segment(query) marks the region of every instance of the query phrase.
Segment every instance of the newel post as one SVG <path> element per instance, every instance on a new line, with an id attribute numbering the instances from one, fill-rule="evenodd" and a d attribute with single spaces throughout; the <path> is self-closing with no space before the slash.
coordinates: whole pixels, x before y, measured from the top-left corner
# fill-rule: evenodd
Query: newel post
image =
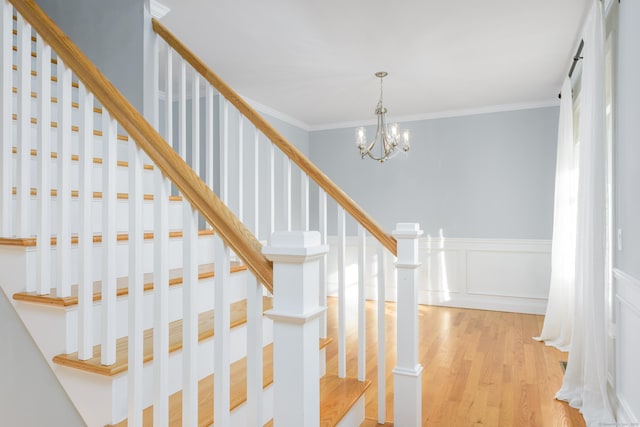
<path id="1" fill-rule="evenodd" d="M 293 231 L 273 233 L 270 246 L 264 247 L 263 252 L 273 263 L 274 290 L 273 309 L 265 314 L 273 320 L 274 362 L 274 426 L 291 426 L 310 427 L 319 425 L 319 356 L 319 319 L 327 307 L 320 306 L 318 301 L 320 265 L 320 259 L 328 250 L 327 246 L 321 244 L 320 234 L 316 232 Z"/>
<path id="2" fill-rule="evenodd" d="M 422 374 L 423 368 L 418 360 L 418 345 L 419 341 L 418 320 L 418 273 L 417 268 L 420 266 L 418 252 L 419 237 L 424 234 L 417 223 L 398 223 L 392 234 L 397 240 L 397 261 L 396 265 L 397 281 L 397 364 L 393 371 L 394 377 L 394 422 L 395 426 L 412 427 L 420 427 L 422 422 Z"/>

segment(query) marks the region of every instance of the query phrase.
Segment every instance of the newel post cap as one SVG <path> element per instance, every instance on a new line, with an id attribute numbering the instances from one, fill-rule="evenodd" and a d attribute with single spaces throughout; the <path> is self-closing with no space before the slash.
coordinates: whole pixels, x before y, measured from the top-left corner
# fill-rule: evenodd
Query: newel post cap
<path id="1" fill-rule="evenodd" d="M 405 239 L 416 238 L 423 235 L 423 230 L 420 229 L 420 223 L 397 223 L 395 229 L 391 234 L 398 239 Z"/>
<path id="2" fill-rule="evenodd" d="M 328 245 L 322 245 L 321 240 L 320 233 L 316 231 L 282 231 L 273 233 L 270 245 L 264 246 L 262 252 L 268 259 L 275 262 L 294 263 L 302 263 L 308 260 L 320 257 L 328 252 Z"/>

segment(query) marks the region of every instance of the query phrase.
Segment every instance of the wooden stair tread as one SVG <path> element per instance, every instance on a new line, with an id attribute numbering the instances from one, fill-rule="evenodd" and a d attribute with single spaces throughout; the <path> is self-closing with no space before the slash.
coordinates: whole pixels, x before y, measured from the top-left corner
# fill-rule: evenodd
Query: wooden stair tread
<path id="1" fill-rule="evenodd" d="M 128 161 L 117 161 L 117 166 L 120 167 L 128 168 Z M 103 164 L 103 159 L 95 156 L 92 160 L 94 164 Z M 58 159 L 58 153 L 54 151 L 51 151 L 50 154 L 51 159 Z M 71 154 L 71 161 L 75 161 L 75 162 L 79 161 L 79 155 L 75 154 Z M 37 149 L 30 149 L 30 156 L 35 157 L 38 155 Z M 154 166 L 150 164 L 144 164 L 143 167 L 146 170 L 153 170 Z M 15 155 L 17 154 L 17 147 L 12 145 L 12 154 Z"/>
<path id="2" fill-rule="evenodd" d="M 349 410 L 371 385 L 371 381 L 367 380 L 361 382 L 354 378 L 340 378 L 335 375 L 326 375 L 320 379 L 320 427 L 333 427 L 344 417 Z"/>
<path id="3" fill-rule="evenodd" d="M 360 426 L 361 427 L 378 427 L 382 426 L 383 427 L 393 427 L 394 424 L 389 422 L 385 422 L 384 424 L 378 424 L 377 420 L 369 418 L 366 418 Z"/>
<path id="4" fill-rule="evenodd" d="M 0 245 L 31 247 L 36 246 L 38 240 L 34 237 L 29 237 L 27 238 L 0 238 Z M 128 233 L 119 233 L 117 236 L 117 242 L 123 242 L 128 241 Z M 215 234 L 213 230 L 198 230 L 198 236 L 209 236 Z M 182 238 L 182 231 L 169 231 L 169 238 Z M 94 234 L 92 240 L 94 244 L 102 242 L 102 234 Z M 152 240 L 154 237 L 154 232 L 144 232 L 144 240 Z M 78 235 L 71 235 L 71 245 L 78 244 Z M 55 236 L 50 238 L 50 246 L 57 246 L 57 239 Z"/>
<path id="5" fill-rule="evenodd" d="M 122 141 L 128 141 L 129 139 L 127 135 L 117 134 L 117 140 Z M 103 137 L 103 132 L 99 130 L 93 130 L 93 136 Z M 55 121 L 50 121 L 50 128 L 58 128 L 58 123 Z M 79 126 L 71 125 L 71 132 L 79 132 Z M 32 117 L 30 120 L 30 124 L 37 125 L 37 119 Z M 17 122 L 17 115 L 12 113 L 12 120 Z"/>
<path id="6" fill-rule="evenodd" d="M 246 401 L 246 357 L 231 364 L 230 371 L 231 384 L 230 395 L 230 410 L 235 409 Z M 198 425 L 202 427 L 213 425 L 213 375 L 210 375 L 199 381 L 198 388 L 199 399 L 198 418 Z M 178 391 L 169 397 L 169 426 L 181 426 L 182 402 L 182 393 Z M 273 383 L 273 343 L 263 347 L 263 388 L 267 387 Z M 149 406 L 143 410 L 143 427 L 153 427 L 153 406 Z M 127 420 L 125 420 L 110 427 L 127 427 Z M 324 348 L 332 339 L 320 342 L 319 349 Z M 274 422 L 270 421 L 264 426 L 272 426 Z"/>
<path id="7" fill-rule="evenodd" d="M 108 366 L 101 365 L 100 356 L 100 345 L 95 345 L 93 351 L 94 357 L 84 361 L 78 360 L 77 353 L 57 355 L 53 358 L 53 362 L 60 365 L 106 376 L 113 376 L 125 372 L 128 368 L 128 336 L 117 339 L 116 350 L 116 363 Z M 198 340 L 201 341 L 214 336 L 214 330 L 213 326 L 214 314 L 213 309 L 199 314 L 198 321 Z M 182 319 L 169 323 L 169 353 L 182 349 Z M 237 327 L 246 323 L 246 299 L 232 304 L 230 316 L 231 328 Z M 143 363 L 153 360 L 153 328 L 144 331 L 143 346 Z M 263 296 L 263 307 L 265 311 L 272 307 L 272 298 Z"/>
<path id="8" fill-rule="evenodd" d="M 71 295 L 67 297 L 58 297 L 54 288 L 50 294 L 40 295 L 35 292 L 20 292 L 13 295 L 13 300 L 63 307 L 67 307 L 77 305 L 78 301 L 78 285 L 72 285 L 71 290 Z M 213 264 L 204 264 L 199 266 L 198 279 L 204 280 L 215 276 Z M 182 268 L 169 270 L 169 286 L 182 285 Z M 119 297 L 128 295 L 128 277 L 117 278 L 117 296 Z M 144 274 L 144 292 L 152 291 L 154 287 L 152 272 Z M 93 285 L 93 302 L 101 301 L 101 281 L 95 281 Z M 233 262 L 230 271 L 234 273 L 247 270 L 247 267 L 238 262 Z"/>

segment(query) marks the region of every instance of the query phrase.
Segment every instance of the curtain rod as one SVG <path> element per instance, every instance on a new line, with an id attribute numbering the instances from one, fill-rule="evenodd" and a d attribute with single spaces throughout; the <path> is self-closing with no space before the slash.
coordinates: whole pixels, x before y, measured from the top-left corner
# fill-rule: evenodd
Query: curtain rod
<path id="1" fill-rule="evenodd" d="M 578 61 L 584 57 L 580 56 L 584 46 L 584 40 L 581 40 L 577 50 L 573 58 L 573 60 L 572 64 L 568 73 L 568 77 L 571 78 L 576 66 Z M 561 98 L 561 93 L 559 93 L 557 98 Z"/>

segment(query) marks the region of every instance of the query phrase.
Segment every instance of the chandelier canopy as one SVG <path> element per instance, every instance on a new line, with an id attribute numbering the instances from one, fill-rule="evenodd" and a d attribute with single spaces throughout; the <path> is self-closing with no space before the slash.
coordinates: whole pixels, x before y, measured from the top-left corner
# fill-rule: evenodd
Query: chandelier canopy
<path id="1" fill-rule="evenodd" d="M 380 97 L 375 112 L 377 116 L 377 127 L 375 135 L 373 139 L 370 143 L 367 142 L 365 126 L 356 128 L 356 143 L 361 155 L 363 159 L 367 156 L 382 163 L 398 154 L 401 151 L 406 153 L 410 148 L 410 134 L 409 130 L 404 130 L 400 131 L 397 123 L 393 124 L 388 128 L 386 118 L 387 109 L 383 105 L 383 78 L 389 74 L 384 71 L 374 73 L 376 77 L 380 78 Z M 398 149 L 399 145 L 402 148 Z"/>

